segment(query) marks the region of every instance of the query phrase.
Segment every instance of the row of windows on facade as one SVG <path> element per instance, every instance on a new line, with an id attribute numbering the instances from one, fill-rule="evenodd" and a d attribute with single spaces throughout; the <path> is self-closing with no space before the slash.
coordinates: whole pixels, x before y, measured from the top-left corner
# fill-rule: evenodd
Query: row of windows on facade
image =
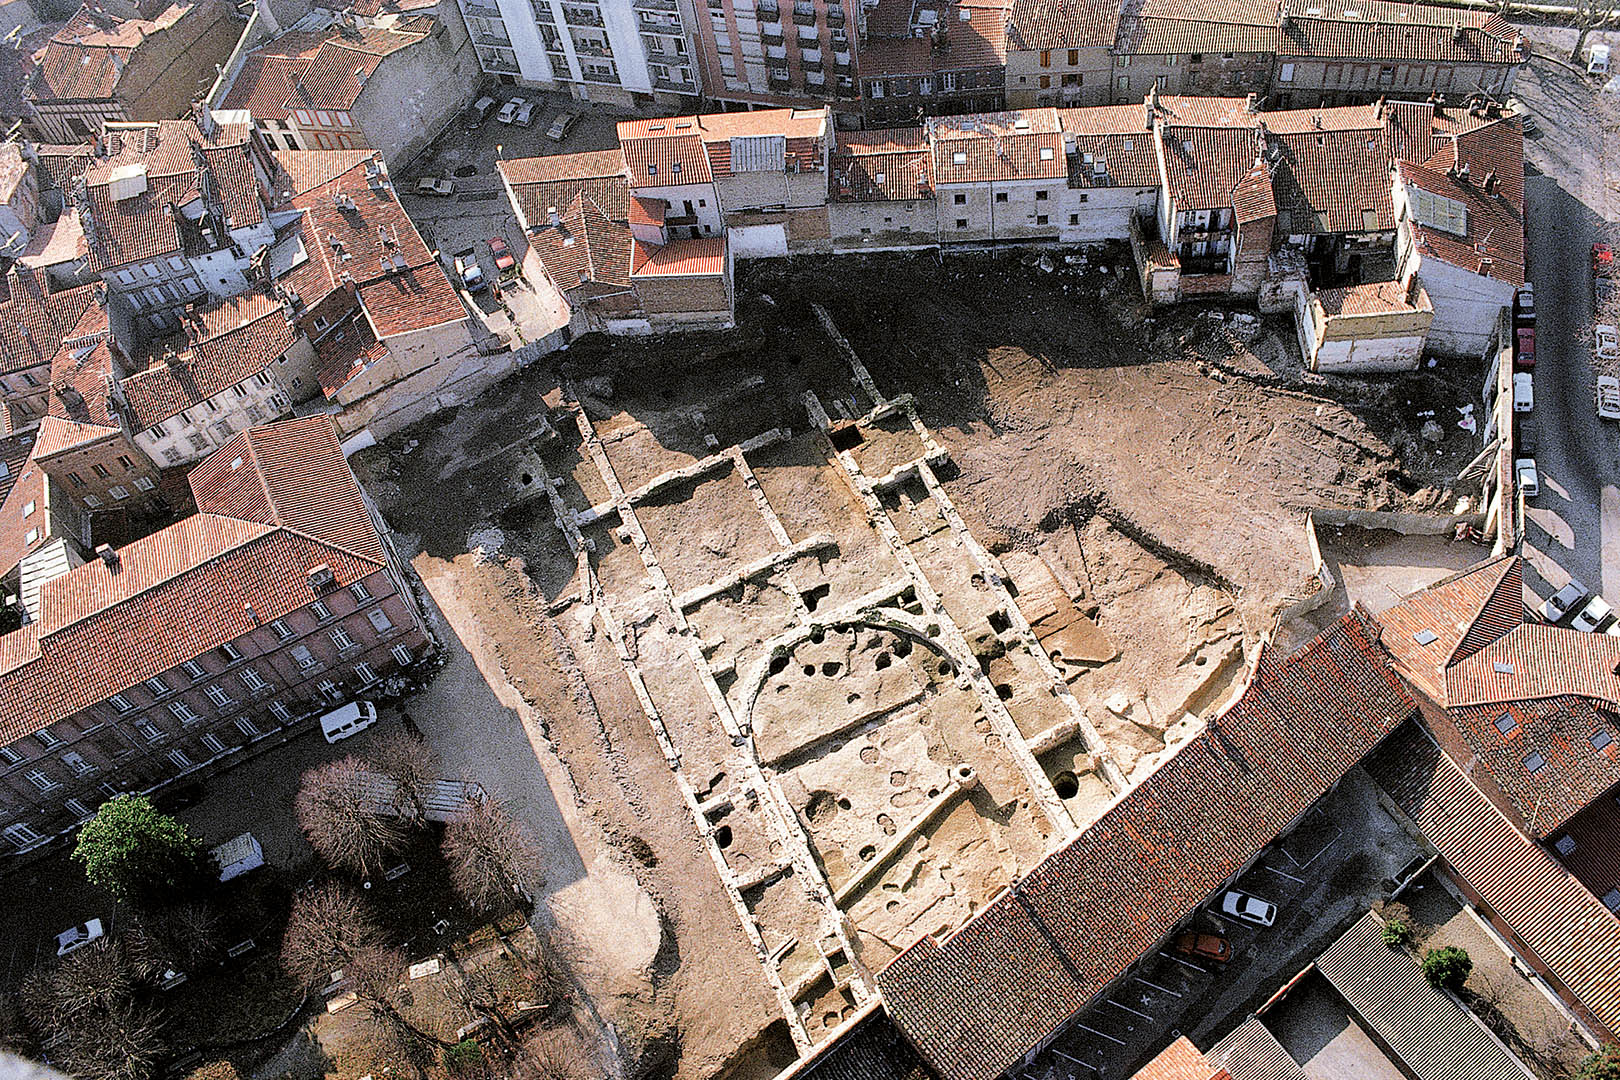
<path id="1" fill-rule="evenodd" d="M 93 775 L 99 770 L 77 751 L 67 750 L 58 759 L 72 777 L 82 779 Z M 35 767 L 24 772 L 23 777 L 41 792 L 53 790 L 62 784 L 41 768 Z M 170 702 L 168 709 L 174 719 L 188 727 L 205 718 L 184 702 Z M 149 744 L 159 743 L 170 734 L 149 721 L 140 718 L 132 726 Z M 206 688 L 209 699 L 220 712 L 229 709 L 237 703 L 222 686 L 214 685 Z M 317 693 L 328 702 L 336 704 L 345 696 L 336 681 L 327 678 L 316 685 Z M 277 699 L 268 703 L 267 710 L 279 723 L 290 723 L 294 718 L 291 706 Z M 250 668 L 242 673 L 243 682 L 254 694 L 273 687 Z M 378 677 L 368 663 L 358 662 L 350 669 L 362 685 L 376 682 Z M 413 662 L 413 655 L 407 646 L 398 643 L 389 650 L 396 663 L 403 667 Z M 240 716 L 232 722 L 245 735 L 251 738 L 261 733 L 252 717 Z M 0 747 L 0 760 L 7 764 L 19 764 L 26 760 L 15 747 Z M 56 749 L 66 744 L 46 730 L 34 736 L 46 749 Z M 206 744 L 214 736 L 204 735 L 201 740 Z"/>
<path id="2" fill-rule="evenodd" d="M 899 97 L 910 96 L 914 93 L 919 96 L 929 96 L 936 92 L 934 76 L 922 76 L 915 79 L 892 78 L 866 80 L 867 95 L 874 99 L 881 99 L 887 96 Z M 1002 84 L 1003 76 L 1000 71 L 984 71 L 943 72 L 939 75 L 938 92 L 949 93 L 964 90 L 994 88 Z"/>
<path id="3" fill-rule="evenodd" d="M 4 837 L 18 847 L 27 847 L 45 840 L 44 834 L 24 823 L 16 823 L 3 830 Z M 63 764 L 78 778 L 89 778 L 98 770 L 76 753 L 69 751 L 62 755 Z M 202 734 L 198 741 L 213 759 L 235 749 L 215 732 Z M 166 761 L 182 772 L 199 764 L 184 748 L 175 747 L 166 752 Z M 23 775 L 42 793 L 54 790 L 62 785 L 37 768 Z M 249 742 L 265 733 L 251 717 L 241 716 L 234 719 L 233 725 Z M 86 820 L 95 810 L 80 798 L 68 798 L 62 805 L 77 820 Z M 327 680 L 317 687 L 323 698 L 334 705 L 344 696 L 337 683 Z M 363 686 L 377 681 L 377 674 L 366 663 L 357 663 L 351 670 Z M 290 723 L 294 718 L 290 709 L 284 702 L 270 702 L 269 712 L 280 723 Z M 413 658 L 408 648 L 400 644 L 391 650 L 395 660 L 402 666 L 409 665 Z M 108 799 L 120 793 L 118 787 L 104 782 L 100 790 Z M 162 738 L 161 732 L 156 738 L 147 737 L 154 742 Z"/>
<path id="4" fill-rule="evenodd" d="M 248 379 L 229 388 L 229 392 L 237 399 L 246 399 L 249 394 L 248 384 L 264 389 L 271 384 L 272 378 L 268 372 L 261 371 Z M 216 402 L 224 397 L 224 391 L 199 403 L 209 414 L 216 414 L 222 411 L 222 406 Z M 147 434 L 154 439 L 162 439 L 170 434 L 166 421 L 160 421 L 147 429 Z M 189 426 L 194 422 L 191 413 L 187 410 L 179 412 L 176 417 L 182 426 Z M 198 449 L 206 448 L 206 440 L 202 446 L 197 446 L 194 439 L 193 444 Z"/>

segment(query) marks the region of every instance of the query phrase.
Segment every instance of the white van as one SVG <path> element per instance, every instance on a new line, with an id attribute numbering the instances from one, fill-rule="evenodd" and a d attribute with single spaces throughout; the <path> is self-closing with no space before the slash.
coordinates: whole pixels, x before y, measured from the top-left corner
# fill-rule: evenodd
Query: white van
<path id="1" fill-rule="evenodd" d="M 1533 407 L 1533 382 L 1531 373 L 1522 372 L 1514 374 L 1513 383 L 1513 412 L 1531 412 Z"/>
<path id="2" fill-rule="evenodd" d="M 321 716 L 321 726 L 324 737 L 328 743 L 334 743 L 357 733 L 375 723 L 378 717 L 375 705 L 368 701 L 350 703 Z"/>
<path id="3" fill-rule="evenodd" d="M 1610 46 L 1606 44 L 1593 44 L 1590 48 L 1587 69 L 1588 74 L 1605 74 L 1609 71 L 1610 51 Z"/>

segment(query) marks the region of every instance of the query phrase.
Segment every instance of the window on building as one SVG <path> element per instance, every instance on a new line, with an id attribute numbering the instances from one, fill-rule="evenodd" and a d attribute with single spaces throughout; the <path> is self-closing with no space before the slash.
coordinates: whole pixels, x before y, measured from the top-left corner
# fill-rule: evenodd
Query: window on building
<path id="1" fill-rule="evenodd" d="M 1049 220 L 1049 215 L 1037 215 L 1036 220 L 1037 225 L 1047 225 Z"/>
<path id="2" fill-rule="evenodd" d="M 397 663 L 402 666 L 406 666 L 412 663 L 414 658 L 409 648 L 402 644 L 397 644 L 392 648 L 391 653 Z"/>
<path id="3" fill-rule="evenodd" d="M 269 685 L 253 667 L 247 667 L 241 671 L 240 676 L 244 684 L 251 693 L 266 689 Z"/>
<path id="4" fill-rule="evenodd" d="M 23 848 L 41 841 L 44 837 L 33 828 L 25 824 L 18 823 L 7 827 L 4 831 L 4 837 L 18 847 Z"/>
<path id="5" fill-rule="evenodd" d="M 955 227 L 959 230 L 965 230 L 968 226 L 968 219 L 955 219 Z"/>
<path id="6" fill-rule="evenodd" d="M 1067 64 L 1072 67 L 1078 64 L 1079 57 L 1077 49 L 1071 49 L 1067 51 Z"/>
<path id="7" fill-rule="evenodd" d="M 1608 747 L 1614 742 L 1614 738 L 1610 731 L 1606 729 L 1598 729 L 1592 733 L 1589 740 L 1594 750 L 1601 751 Z"/>
<path id="8" fill-rule="evenodd" d="M 85 487 L 85 482 L 80 474 L 75 471 L 69 471 L 67 475 L 71 485 L 77 487 Z"/>
<path id="9" fill-rule="evenodd" d="M 144 491 L 151 491 L 155 489 L 155 483 L 150 477 L 144 476 L 135 477 L 134 484 L 137 489 Z"/>
<path id="10" fill-rule="evenodd" d="M 1051 88 L 1052 82 L 1050 75 L 1041 75 L 1039 78 L 1039 85 L 1041 89 L 1047 89 Z"/>
<path id="11" fill-rule="evenodd" d="M 171 447 L 163 450 L 163 456 L 166 463 L 172 465 L 180 462 L 182 455 L 179 451 Z"/>
<path id="12" fill-rule="evenodd" d="M 1567 857 L 1575 851 L 1577 847 L 1577 842 L 1573 837 L 1566 835 L 1559 838 L 1554 845 L 1556 850 L 1561 857 Z"/>
<path id="13" fill-rule="evenodd" d="M 238 662 L 244 659 L 244 655 L 233 643 L 227 642 L 218 647 L 218 651 L 227 663 L 231 663 Z"/>
<path id="14" fill-rule="evenodd" d="M 317 662 L 308 647 L 303 645 L 296 645 L 290 648 L 290 654 L 302 670 L 309 670 L 315 667 Z"/>
<path id="15" fill-rule="evenodd" d="M 193 723 L 200 719 L 193 709 L 184 701 L 177 701 L 169 704 L 168 709 L 173 717 L 184 724 Z"/>
<path id="16" fill-rule="evenodd" d="M 997 203 L 1008 203 L 1008 193 L 1004 192 L 997 192 L 994 197 L 994 201 Z"/>
<path id="17" fill-rule="evenodd" d="M 318 620 L 324 620 L 331 617 L 332 613 L 328 606 L 322 601 L 316 600 L 311 605 L 311 609 Z"/>
<path id="18" fill-rule="evenodd" d="M 181 663 L 181 668 L 185 673 L 193 682 L 200 681 L 207 677 L 207 672 L 196 660 L 189 660 Z"/>
<path id="19" fill-rule="evenodd" d="M 227 746 L 218 735 L 211 733 L 207 733 L 202 736 L 200 741 L 203 746 L 210 754 L 217 755 L 226 752 Z"/>
<path id="20" fill-rule="evenodd" d="M 115 485 L 109 488 L 109 494 L 116 500 L 123 500 L 129 498 L 129 491 L 123 485 Z"/>
<path id="21" fill-rule="evenodd" d="M 41 770 L 34 769 L 25 773 L 25 778 L 40 791 L 48 791 L 59 785 Z"/>
<path id="22" fill-rule="evenodd" d="M 1278 82 L 1292 82 L 1294 78 L 1295 65 L 1292 63 L 1285 63 L 1280 66 Z"/>
<path id="23" fill-rule="evenodd" d="M 91 812 L 88 806 L 78 799 L 75 798 L 64 801 L 64 808 L 77 820 L 83 820 L 91 816 Z"/>
<path id="24" fill-rule="evenodd" d="M 1065 73 L 1062 77 L 1062 85 L 1065 87 L 1078 87 L 1083 86 L 1083 73 Z"/>
<path id="25" fill-rule="evenodd" d="M 163 732 L 153 724 L 146 720 L 140 720 L 135 723 L 136 730 L 145 738 L 150 742 L 160 741 L 163 737 Z"/>
<path id="26" fill-rule="evenodd" d="M 331 629 L 330 634 L 331 639 L 336 647 L 341 651 L 354 647 L 355 642 L 343 627 L 339 626 Z"/>
<path id="27" fill-rule="evenodd" d="M 1532 751 L 1523 758 L 1522 762 L 1526 770 L 1532 774 L 1539 773 L 1546 765 L 1546 759 L 1538 752 Z"/>
<path id="28" fill-rule="evenodd" d="M 334 703 L 340 701 L 343 695 L 334 682 L 330 680 L 323 680 L 317 687 L 318 692 L 329 701 Z"/>
<path id="29" fill-rule="evenodd" d="M 178 769 L 187 769 L 193 766 L 193 762 L 189 756 L 182 750 L 177 748 L 171 750 L 167 755 L 170 762 Z"/>
<path id="30" fill-rule="evenodd" d="M 1518 730 L 1519 726 L 1518 722 L 1512 714 L 1508 713 L 1504 713 L 1495 721 L 1495 725 L 1500 734 L 1507 735 L 1512 734 Z"/>
<path id="31" fill-rule="evenodd" d="M 1051 67 L 1051 54 L 1052 50 L 1048 49 L 1043 49 L 1040 54 L 1040 67 Z"/>
<path id="32" fill-rule="evenodd" d="M 1038 190 L 1035 195 L 1037 201 L 1045 201 L 1049 199 L 1049 191 L 1045 190 Z"/>
<path id="33" fill-rule="evenodd" d="M 357 581 L 350 586 L 350 592 L 358 602 L 364 602 L 370 599 L 371 595 L 364 583 Z"/>
<path id="34" fill-rule="evenodd" d="M 1127 75 L 1121 75 L 1116 77 L 1116 89 L 1121 92 L 1127 93 L 1131 90 L 1130 81 L 1130 77 Z"/>
<path id="35" fill-rule="evenodd" d="M 62 763 L 76 776 L 87 776 L 95 772 L 95 767 L 85 760 L 77 751 L 66 751 L 62 757 Z"/>
<path id="36" fill-rule="evenodd" d="M 197 451 L 202 451 L 207 449 L 209 445 L 208 441 L 204 435 L 195 432 L 188 435 L 188 441 L 192 448 Z"/>
<path id="37" fill-rule="evenodd" d="M 270 703 L 269 710 L 272 716 L 280 722 L 286 723 L 291 721 L 291 714 L 290 710 L 286 704 L 282 702 L 277 701 Z M 237 726 L 241 725 L 240 719 Z"/>
<path id="38" fill-rule="evenodd" d="M 132 471 L 135 467 L 133 460 L 127 455 L 118 455 L 117 460 L 121 467 L 127 471 Z"/>
<path id="39" fill-rule="evenodd" d="M 957 193 L 953 195 L 953 205 L 965 205 L 967 200 L 966 193 Z"/>
<path id="40" fill-rule="evenodd" d="M 87 507 L 94 509 L 101 505 L 101 501 L 97 496 L 87 493 L 84 497 L 84 501 Z"/>
<path id="41" fill-rule="evenodd" d="M 35 738 L 44 748 L 48 750 L 60 745 L 64 742 L 53 733 L 47 729 L 39 731 L 35 734 Z"/>
<path id="42" fill-rule="evenodd" d="M 7 746 L 5 747 L 0 747 L 0 762 L 7 764 L 15 764 L 19 763 L 25 759 L 24 755 L 11 747 Z"/>
<path id="43" fill-rule="evenodd" d="M 160 422 L 148 428 L 147 434 L 154 439 L 161 439 L 167 436 L 168 432 L 164 423 Z"/>
<path id="44" fill-rule="evenodd" d="M 952 163 L 955 165 L 965 165 L 967 160 L 967 155 L 965 151 L 954 151 L 952 154 Z"/>
<path id="45" fill-rule="evenodd" d="M 271 626 L 273 631 L 279 640 L 285 640 L 293 636 L 294 631 L 282 620 L 278 619 L 272 621 Z"/>
<path id="46" fill-rule="evenodd" d="M 367 613 L 367 617 L 374 628 L 379 632 L 384 632 L 392 628 L 393 624 L 385 611 L 380 608 L 375 608 Z"/>
<path id="47" fill-rule="evenodd" d="M 362 662 L 354 665 L 354 671 L 357 677 L 364 683 L 370 683 L 375 681 L 376 677 L 369 665 Z"/>
<path id="48" fill-rule="evenodd" d="M 155 696 L 160 697 L 169 693 L 171 689 L 162 677 L 155 676 L 145 680 L 145 685 L 150 692 Z"/>
<path id="49" fill-rule="evenodd" d="M 126 696 L 121 693 L 112 695 L 108 700 L 110 704 L 120 713 L 127 713 L 133 710 L 133 706 Z"/>
<path id="50" fill-rule="evenodd" d="M 216 684 L 205 688 L 205 694 L 216 707 L 224 708 L 232 704 L 232 700 L 228 693 L 223 687 Z"/>

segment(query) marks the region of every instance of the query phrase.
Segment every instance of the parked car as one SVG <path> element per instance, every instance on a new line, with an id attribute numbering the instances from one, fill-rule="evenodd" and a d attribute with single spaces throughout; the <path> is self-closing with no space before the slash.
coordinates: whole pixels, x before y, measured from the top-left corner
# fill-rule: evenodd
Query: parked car
<path id="1" fill-rule="evenodd" d="M 1620 378 L 1612 375 L 1597 376 L 1596 384 L 1597 400 L 1597 414 L 1601 419 L 1620 420 Z"/>
<path id="2" fill-rule="evenodd" d="M 1620 359 L 1620 328 L 1606 324 L 1600 324 L 1594 327 L 1594 352 L 1597 358 L 1606 360 L 1613 359 Z"/>
<path id="3" fill-rule="evenodd" d="M 1513 304 L 1514 326 L 1534 326 L 1536 319 L 1533 285 L 1527 282 L 1516 291 Z"/>
<path id="4" fill-rule="evenodd" d="M 512 122 L 517 126 L 526 128 L 531 126 L 534 122 L 536 103 L 525 101 L 516 113 Z"/>
<path id="5" fill-rule="evenodd" d="M 1234 917 L 1258 926 L 1267 927 L 1274 925 L 1278 909 L 1274 903 L 1234 889 L 1228 891 L 1223 895 L 1219 909 L 1222 914 Z"/>
<path id="6" fill-rule="evenodd" d="M 367 701 L 360 701 L 347 704 L 329 712 L 322 716 L 320 722 L 322 733 L 327 743 L 334 743 L 351 736 L 377 722 L 378 714 L 374 703 Z"/>
<path id="7" fill-rule="evenodd" d="M 429 196 L 449 196 L 455 194 L 455 182 L 453 178 L 443 177 L 424 176 L 418 179 L 416 191 L 418 195 Z"/>
<path id="8" fill-rule="evenodd" d="M 1610 55 L 1610 46 L 1602 43 L 1595 43 L 1590 46 L 1586 71 L 1593 75 L 1605 74 L 1609 71 Z"/>
<path id="9" fill-rule="evenodd" d="M 165 814 L 172 814 L 190 807 L 201 801 L 206 793 L 202 784 L 193 782 L 163 790 L 152 799 L 154 807 Z"/>
<path id="10" fill-rule="evenodd" d="M 1230 943 L 1226 938 L 1213 934 L 1189 931 L 1177 936 L 1173 942 L 1173 950 L 1186 956 L 1225 964 L 1231 959 L 1232 951 Z"/>
<path id="11" fill-rule="evenodd" d="M 1604 627 L 1613 616 L 1612 607 L 1600 596 L 1594 596 L 1575 616 L 1571 623 L 1572 628 L 1586 632 L 1592 632 Z"/>
<path id="12" fill-rule="evenodd" d="M 1594 274 L 1599 277 L 1606 277 L 1611 276 L 1614 268 L 1614 251 L 1610 244 L 1604 241 L 1597 241 L 1592 246 L 1592 265 Z"/>
<path id="13" fill-rule="evenodd" d="M 514 123 L 520 110 L 529 104 L 525 98 L 518 96 L 507 100 L 501 107 L 497 115 L 497 120 L 505 125 Z"/>
<path id="14" fill-rule="evenodd" d="M 563 140 L 579 118 L 579 114 L 565 111 L 555 117 L 545 134 L 548 139 L 559 142 Z"/>
<path id="15" fill-rule="evenodd" d="M 1520 327 L 1515 331 L 1514 352 L 1514 365 L 1516 370 L 1533 370 L 1535 362 L 1535 331 L 1533 327 Z"/>
<path id="16" fill-rule="evenodd" d="M 489 286 L 475 257 L 473 251 L 470 249 L 455 256 L 454 267 L 456 278 L 460 285 L 469 292 L 478 292 Z"/>
<path id="17" fill-rule="evenodd" d="M 498 103 L 494 97 L 486 95 L 481 97 L 470 106 L 467 112 L 465 125 L 468 131 L 478 130 L 488 119 L 491 113 L 495 111 Z"/>
<path id="18" fill-rule="evenodd" d="M 516 262 L 506 241 L 500 237 L 492 237 L 488 242 L 498 274 L 504 274 L 515 268 Z"/>
<path id="19" fill-rule="evenodd" d="M 1516 459 L 1515 468 L 1519 488 L 1524 498 L 1534 498 L 1539 495 L 1539 476 L 1534 458 L 1525 457 Z"/>
<path id="20" fill-rule="evenodd" d="M 1584 586 L 1577 581 L 1573 580 L 1541 604 L 1537 613 L 1545 623 L 1556 624 L 1587 598 L 1588 594 Z"/>
<path id="21" fill-rule="evenodd" d="M 92 918 L 80 926 L 76 926 L 62 932 L 55 937 L 58 943 L 57 956 L 64 957 L 105 936 L 104 924 L 100 918 Z"/>
<path id="22" fill-rule="evenodd" d="M 1533 382 L 1532 375 L 1526 372 L 1514 374 L 1513 381 L 1513 403 L 1512 407 L 1514 412 L 1524 413 L 1532 411 L 1534 401 Z"/>

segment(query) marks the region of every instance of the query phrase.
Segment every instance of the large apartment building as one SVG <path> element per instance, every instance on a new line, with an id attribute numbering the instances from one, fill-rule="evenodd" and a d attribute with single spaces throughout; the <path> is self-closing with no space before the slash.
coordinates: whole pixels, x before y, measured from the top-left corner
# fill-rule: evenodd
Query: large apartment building
<path id="1" fill-rule="evenodd" d="M 0 638 L 0 833 L 14 850 L 27 850 L 76 825 L 117 792 L 151 790 L 179 777 L 223 769 L 302 719 L 356 696 L 418 660 L 429 644 L 425 623 L 383 526 L 346 463 L 329 419 L 316 416 L 245 431 L 194 470 L 189 479 L 199 513 L 117 550 L 106 546 L 41 585 L 37 617 Z"/>

